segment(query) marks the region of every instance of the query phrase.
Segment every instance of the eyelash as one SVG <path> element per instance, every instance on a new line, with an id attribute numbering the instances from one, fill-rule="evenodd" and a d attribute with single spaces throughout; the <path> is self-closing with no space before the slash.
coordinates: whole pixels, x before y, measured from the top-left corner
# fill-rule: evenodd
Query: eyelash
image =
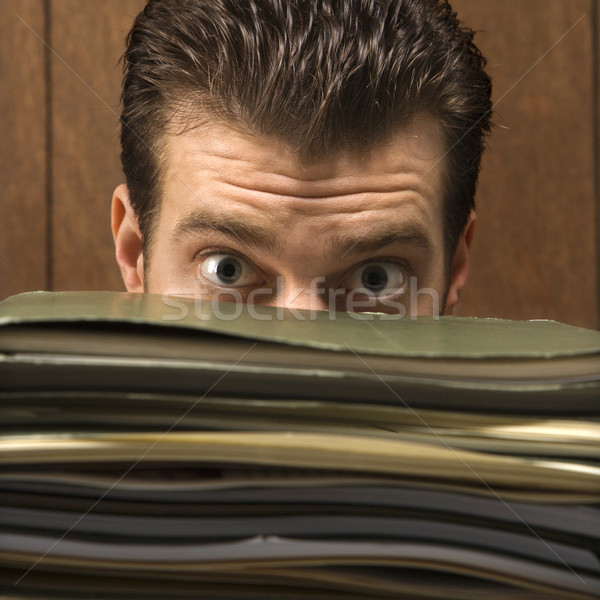
<path id="1" fill-rule="evenodd" d="M 408 277 L 414 276 L 414 270 L 409 262 L 403 259 L 397 257 L 381 256 L 374 256 L 359 263 L 352 266 L 346 273 L 347 274 L 363 266 L 373 263 L 382 263 L 393 264 L 401 268 Z"/>
<path id="2" fill-rule="evenodd" d="M 410 276 L 414 276 L 414 270 L 409 262 L 403 259 L 397 257 L 385 256 L 373 256 L 354 265 L 346 271 L 346 274 L 361 266 L 371 263 L 379 262 L 396 264 L 404 270 Z M 194 262 L 197 262 L 204 258 L 213 254 L 226 254 L 234 256 L 248 262 L 258 272 L 262 272 L 248 257 L 237 251 L 226 247 L 213 247 L 202 250 L 194 255 Z"/>
<path id="3" fill-rule="evenodd" d="M 197 263 L 210 256 L 216 254 L 225 254 L 233 256 L 238 258 L 247 262 L 255 269 L 260 273 L 260 269 L 257 268 L 251 260 L 241 253 L 237 251 L 230 248 L 224 247 L 211 247 L 198 252 L 194 256 L 194 262 Z"/>

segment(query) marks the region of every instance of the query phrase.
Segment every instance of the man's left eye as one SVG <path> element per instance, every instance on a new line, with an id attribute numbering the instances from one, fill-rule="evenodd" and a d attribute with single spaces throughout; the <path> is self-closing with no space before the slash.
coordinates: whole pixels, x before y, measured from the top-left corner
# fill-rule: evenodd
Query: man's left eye
<path id="1" fill-rule="evenodd" d="M 342 287 L 349 291 L 362 291 L 368 295 L 383 296 L 401 293 L 406 283 L 406 270 L 399 265 L 392 262 L 371 262 L 363 264 L 353 270 L 345 281 Z"/>
<path id="2" fill-rule="evenodd" d="M 260 284 L 263 281 L 261 277 L 249 262 L 241 257 L 234 255 L 222 253 L 217 253 L 205 257 L 200 264 L 200 268 L 202 275 L 214 285 L 226 287 L 241 287 Z"/>

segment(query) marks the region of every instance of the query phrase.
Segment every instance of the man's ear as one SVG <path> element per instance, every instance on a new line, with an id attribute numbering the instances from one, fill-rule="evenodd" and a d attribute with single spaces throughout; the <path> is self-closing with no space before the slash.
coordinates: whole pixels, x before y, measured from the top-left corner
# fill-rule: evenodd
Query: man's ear
<path id="1" fill-rule="evenodd" d="M 469 266 L 470 251 L 475 227 L 476 215 L 474 211 L 471 211 L 469 218 L 461 234 L 451 263 L 449 285 L 445 307 L 444 314 L 449 315 L 453 314 L 456 305 L 467 278 Z"/>
<path id="2" fill-rule="evenodd" d="M 144 292 L 143 256 L 142 247 L 142 237 L 137 220 L 130 202 L 128 189 L 125 184 L 121 184 L 115 190 L 112 197 L 111 216 L 112 231 L 115 244 L 115 254 L 126 289 L 130 292 Z"/>

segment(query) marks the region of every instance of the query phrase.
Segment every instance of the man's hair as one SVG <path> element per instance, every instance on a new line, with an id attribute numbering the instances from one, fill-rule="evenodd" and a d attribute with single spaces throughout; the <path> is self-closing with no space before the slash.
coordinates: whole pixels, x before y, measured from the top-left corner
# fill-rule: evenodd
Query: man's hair
<path id="1" fill-rule="evenodd" d="M 302 160 L 313 161 L 346 149 L 361 151 L 390 138 L 419 114 L 434 117 L 446 145 L 444 215 L 444 240 L 447 262 L 451 259 L 472 208 L 485 136 L 490 130 L 491 82 L 484 70 L 485 60 L 473 42 L 474 31 L 462 27 L 446 0 L 150 0 L 129 33 L 125 55 L 121 123 L 122 163 L 132 203 L 142 234 L 144 255 L 147 260 L 161 197 L 161 156 L 166 132 L 173 132 L 173 126 L 215 120 L 237 130 L 272 136 L 290 144 Z"/>

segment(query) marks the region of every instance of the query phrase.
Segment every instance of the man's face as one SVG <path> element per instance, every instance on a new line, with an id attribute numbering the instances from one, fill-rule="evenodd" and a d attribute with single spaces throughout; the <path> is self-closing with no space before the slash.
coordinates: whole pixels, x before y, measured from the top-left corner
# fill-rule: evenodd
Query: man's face
<path id="1" fill-rule="evenodd" d="M 179 295 L 301 308 L 433 315 L 443 307 L 450 275 L 447 310 L 451 310 L 466 276 L 465 257 L 461 255 L 458 267 L 456 255 L 449 274 L 443 241 L 443 142 L 433 122 L 420 118 L 386 144 L 375 147 L 363 156 L 345 153 L 310 164 L 302 164 L 288 146 L 270 138 L 245 136 L 220 126 L 203 127 L 167 138 L 162 201 L 146 275 L 146 292 Z M 119 261 L 128 290 L 142 292 L 144 276 L 140 245 L 132 251 L 132 239 L 138 232 L 124 186 L 119 186 L 113 200 L 113 225 Z M 459 247 L 468 245 L 463 234 Z"/>

